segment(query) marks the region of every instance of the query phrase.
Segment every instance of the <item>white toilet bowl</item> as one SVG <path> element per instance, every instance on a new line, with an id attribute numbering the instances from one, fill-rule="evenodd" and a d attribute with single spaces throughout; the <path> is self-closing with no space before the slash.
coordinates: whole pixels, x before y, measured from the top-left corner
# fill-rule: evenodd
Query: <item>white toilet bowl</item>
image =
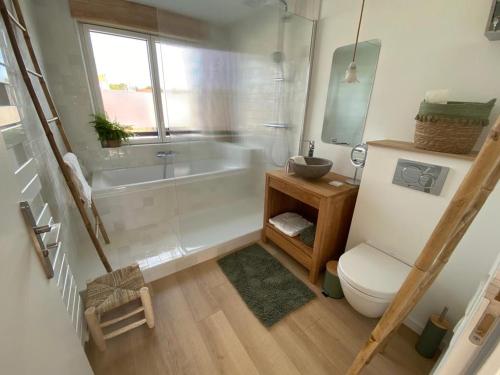
<path id="1" fill-rule="evenodd" d="M 392 300 L 402 284 L 410 270 L 408 265 L 385 253 L 369 245 L 362 243 L 342 255 L 339 260 L 338 269 L 338 274 L 344 294 L 347 300 L 355 310 L 368 317 L 375 318 L 380 317 L 384 312 Z"/>

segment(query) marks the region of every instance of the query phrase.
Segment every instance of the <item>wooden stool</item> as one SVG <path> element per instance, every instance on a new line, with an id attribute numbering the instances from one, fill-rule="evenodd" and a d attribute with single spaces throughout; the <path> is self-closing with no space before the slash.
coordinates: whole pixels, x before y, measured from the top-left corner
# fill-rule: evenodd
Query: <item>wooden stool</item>
<path id="1" fill-rule="evenodd" d="M 150 328 L 154 328 L 154 314 L 148 287 L 146 287 L 143 276 L 138 265 L 133 265 L 117 270 L 95 279 L 87 284 L 87 292 L 85 316 L 91 336 L 98 348 L 102 351 L 106 350 L 106 345 L 105 341 L 146 323 Z M 121 316 L 101 322 L 101 318 L 102 314 L 139 299 L 141 306 Z M 142 312 L 144 312 L 144 318 L 140 319 L 129 324 L 111 331 L 104 333 L 102 329 L 108 327 Z"/>

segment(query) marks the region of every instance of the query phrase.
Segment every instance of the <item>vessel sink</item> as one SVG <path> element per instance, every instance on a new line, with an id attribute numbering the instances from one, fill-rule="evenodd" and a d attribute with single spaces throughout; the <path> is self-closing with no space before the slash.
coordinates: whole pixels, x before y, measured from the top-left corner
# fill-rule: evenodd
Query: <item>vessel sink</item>
<path id="1" fill-rule="evenodd" d="M 290 160 L 290 168 L 296 175 L 306 179 L 317 179 L 327 174 L 331 169 L 333 164 L 331 160 L 321 158 L 311 157 L 303 157 L 308 165 L 297 164 L 292 160 Z"/>

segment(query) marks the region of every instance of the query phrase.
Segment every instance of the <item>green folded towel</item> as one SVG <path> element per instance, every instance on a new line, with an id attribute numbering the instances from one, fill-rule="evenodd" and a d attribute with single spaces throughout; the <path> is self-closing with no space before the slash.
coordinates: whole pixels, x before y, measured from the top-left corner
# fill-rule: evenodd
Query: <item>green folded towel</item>
<path id="1" fill-rule="evenodd" d="M 303 243 L 310 247 L 314 247 L 314 242 L 316 231 L 316 224 L 305 229 L 300 233 L 299 237 Z"/>
<path id="2" fill-rule="evenodd" d="M 419 111 L 415 119 L 422 122 L 435 122 L 443 120 L 449 120 L 456 122 L 486 126 L 489 124 L 489 118 L 491 111 L 495 104 L 496 100 L 495 98 L 486 103 L 464 102 L 459 102 L 451 101 L 446 104 L 430 103 L 423 101 L 420 105 Z"/>

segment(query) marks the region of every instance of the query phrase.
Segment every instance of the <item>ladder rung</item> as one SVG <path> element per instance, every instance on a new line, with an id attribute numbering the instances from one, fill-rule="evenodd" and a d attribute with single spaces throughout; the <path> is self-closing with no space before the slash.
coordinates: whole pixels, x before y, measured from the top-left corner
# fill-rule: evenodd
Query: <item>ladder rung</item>
<path id="1" fill-rule="evenodd" d="M 23 32 L 27 32 L 26 28 L 22 25 L 12 13 L 8 10 L 7 11 L 7 12 L 10 18 L 16 26 L 18 26 Z"/>
<path id="2" fill-rule="evenodd" d="M 54 122 L 58 120 L 59 119 L 57 116 L 46 120 L 48 123 Z"/>
<path id="3" fill-rule="evenodd" d="M 27 72 L 40 78 L 43 78 L 43 75 L 34 71 L 30 69 L 26 69 Z"/>

